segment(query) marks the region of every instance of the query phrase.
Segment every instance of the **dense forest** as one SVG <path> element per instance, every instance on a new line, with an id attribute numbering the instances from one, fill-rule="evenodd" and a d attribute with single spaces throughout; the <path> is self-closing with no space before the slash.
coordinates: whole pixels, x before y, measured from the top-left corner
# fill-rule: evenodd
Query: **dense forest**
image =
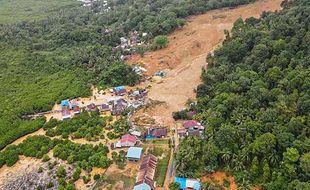
<path id="1" fill-rule="evenodd" d="M 209 0 L 161 0 L 157 1 L 139 0 L 110 0 L 107 5 L 102 1 L 96 1 L 89 7 L 74 7 L 63 9 L 44 18 L 32 21 L 25 21 L 7 24 L 0 23 L 0 140 L 0 150 L 19 137 L 36 130 L 44 125 L 44 120 L 26 121 L 19 119 L 22 115 L 51 109 L 54 103 L 63 99 L 90 95 L 90 85 L 96 85 L 100 88 L 119 85 L 132 85 L 139 81 L 139 77 L 130 67 L 120 60 L 120 55 L 129 53 L 122 50 L 118 51 L 111 50 L 120 44 L 120 37 L 128 37 L 130 32 L 137 30 L 142 41 L 148 42 L 157 35 L 166 34 L 183 25 L 185 16 L 201 13 L 211 9 L 238 5 L 255 1 L 253 0 L 223 0 L 219 1 Z M 145 37 L 141 37 L 142 32 L 149 34 Z"/>
<path id="2" fill-rule="evenodd" d="M 177 162 L 177 174 L 186 177 L 200 177 L 210 172 L 222 170 L 235 176 L 237 181 L 242 189 L 249 189 L 249 185 L 259 185 L 266 189 L 277 190 L 281 189 L 298 190 L 310 189 L 310 79 L 310 0 L 296 0 L 294 1 L 286 1 L 281 5 L 285 8 L 277 13 L 263 13 L 260 19 L 250 18 L 244 21 L 240 19 L 235 22 L 232 32 L 228 34 L 222 47 L 215 51 L 213 55 L 208 56 L 208 71 L 203 71 L 201 78 L 203 82 L 197 89 L 198 104 L 190 108 L 198 112 L 193 118 L 201 121 L 206 127 L 204 139 L 188 138 L 182 141 L 176 156 Z M 219 189 L 209 184 L 203 184 L 210 189 Z M 179 113 L 174 116 L 181 117 L 185 114 Z"/>

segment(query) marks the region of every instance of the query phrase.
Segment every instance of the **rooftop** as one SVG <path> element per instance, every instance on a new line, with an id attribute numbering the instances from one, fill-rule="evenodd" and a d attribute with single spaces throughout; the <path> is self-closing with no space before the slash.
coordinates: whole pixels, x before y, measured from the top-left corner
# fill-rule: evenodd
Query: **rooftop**
<path id="1" fill-rule="evenodd" d="M 128 150 L 126 157 L 128 158 L 139 159 L 141 158 L 143 148 L 139 147 L 130 147 Z"/>

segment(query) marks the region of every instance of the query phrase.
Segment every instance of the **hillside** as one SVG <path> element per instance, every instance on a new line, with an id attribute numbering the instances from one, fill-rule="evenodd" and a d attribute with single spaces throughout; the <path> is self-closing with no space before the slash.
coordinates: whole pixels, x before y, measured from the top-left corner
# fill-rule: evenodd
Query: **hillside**
<path id="1" fill-rule="evenodd" d="M 222 170 L 234 175 L 241 188 L 248 189 L 251 184 L 257 184 L 267 189 L 310 189 L 309 179 L 310 175 L 309 166 L 309 119 L 310 109 L 309 84 L 310 79 L 309 61 L 310 53 L 308 45 L 309 41 L 309 25 L 310 5 L 309 1 L 297 0 L 292 2 L 283 4 L 284 10 L 278 13 L 264 13 L 260 19 L 251 18 L 244 21 L 240 18 L 235 22 L 232 32 L 226 35 L 226 39 L 222 47 L 214 51 L 212 55 L 208 55 L 208 68 L 202 72 L 201 78 L 203 82 L 197 89 L 197 105 L 188 109 L 197 113 L 193 118 L 201 121 L 206 126 L 205 139 L 188 138 L 181 142 L 177 156 L 177 175 L 189 177 L 201 177 L 210 172 Z M 210 188 L 217 188 L 216 182 L 203 184 Z M 180 113 L 174 116 L 182 118 L 187 116 Z"/>
<path id="2" fill-rule="evenodd" d="M 203 1 L 183 1 L 185 2 L 163 0 L 151 3 L 147 1 L 128 1 L 124 2 L 118 1 L 111 1 L 107 4 L 103 1 L 97 1 L 89 7 L 78 7 L 66 8 L 47 17 L 43 17 L 35 21 L 21 22 L 0 25 L 0 64 L 2 68 L 0 72 L 0 149 L 19 137 L 36 130 L 45 122 L 41 120 L 33 121 L 26 121 L 20 120 L 21 115 L 50 110 L 56 101 L 64 99 L 90 95 L 90 85 L 96 85 L 102 89 L 113 86 L 122 85 L 132 85 L 138 82 L 139 78 L 128 65 L 121 61 L 120 57 L 135 52 L 137 46 L 131 46 L 128 50 L 123 49 L 116 51 L 111 51 L 121 45 L 120 37 L 130 38 L 133 31 L 137 31 L 139 35 L 139 40 L 146 43 L 156 36 L 162 34 L 166 34 L 184 24 L 184 17 L 194 14 L 198 14 L 211 9 L 226 6 L 234 6 L 254 1 L 253 0 L 225 1 L 218 2 L 208 1 L 206 5 Z M 149 33 L 145 39 L 141 37 L 143 32 Z"/>

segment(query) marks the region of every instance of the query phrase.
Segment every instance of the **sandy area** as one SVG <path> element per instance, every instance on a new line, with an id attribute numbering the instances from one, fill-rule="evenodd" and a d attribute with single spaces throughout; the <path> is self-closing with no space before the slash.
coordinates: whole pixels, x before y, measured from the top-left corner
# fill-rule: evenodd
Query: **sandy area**
<path id="1" fill-rule="evenodd" d="M 272 11 L 279 10 L 282 0 L 259 0 L 256 3 L 239 7 L 234 9 L 223 9 L 211 11 L 202 15 L 190 17 L 187 25 L 169 35 L 169 45 L 164 49 L 158 51 L 146 53 L 143 59 L 138 55 L 133 56 L 128 62 L 131 64 L 142 64 L 148 71 L 147 75 L 153 75 L 157 70 L 169 69 L 167 77 L 150 88 L 149 98 L 166 102 L 167 106 L 159 106 L 155 109 L 150 109 L 148 113 L 160 122 L 172 126 L 173 122 L 171 115 L 172 112 L 180 110 L 185 107 L 185 103 L 189 98 L 194 99 L 195 97 L 194 89 L 200 82 L 201 67 L 207 67 L 206 56 L 216 48 L 221 45 L 224 39 L 224 30 L 229 30 L 232 28 L 234 21 L 240 17 L 244 19 L 251 17 L 259 17 L 263 11 Z"/>

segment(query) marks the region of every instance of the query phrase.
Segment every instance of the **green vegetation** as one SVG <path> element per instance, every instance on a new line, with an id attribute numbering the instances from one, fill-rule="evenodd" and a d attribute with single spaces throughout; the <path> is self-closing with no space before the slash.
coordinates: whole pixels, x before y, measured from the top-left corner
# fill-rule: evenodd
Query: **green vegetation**
<path id="1" fill-rule="evenodd" d="M 152 50 L 156 50 L 161 49 L 166 47 L 168 43 L 168 37 L 164 35 L 158 35 L 160 36 L 156 36 L 154 39 L 154 41 L 151 48 Z"/>
<path id="2" fill-rule="evenodd" d="M 43 159 L 45 161 L 50 160 L 46 154 L 53 149 L 53 154 L 54 156 L 66 161 L 70 164 L 74 164 L 87 171 L 91 171 L 93 167 L 97 167 L 106 168 L 112 163 L 107 157 L 109 151 L 108 147 L 101 144 L 95 146 L 89 145 L 83 145 L 74 143 L 68 140 L 62 140 L 56 139 L 52 140 L 48 137 L 42 136 L 35 136 L 29 137 L 27 139 L 17 146 L 8 146 L 4 151 L 0 152 L 0 166 L 5 164 L 9 166 L 13 166 L 19 159 L 19 155 L 21 155 Z M 49 163 L 49 169 L 52 169 L 57 163 Z M 80 172 L 79 170 L 75 171 L 74 179 L 76 179 Z M 62 172 L 60 172 L 62 177 Z"/>
<path id="3" fill-rule="evenodd" d="M 60 11 L 61 9 L 68 8 L 75 6 L 81 6 L 82 4 L 81 2 L 74 0 L 18 0 L 0 0 L 0 24 L 7 23 L 11 23 L 23 21 L 34 20 L 45 18 Z"/>
<path id="4" fill-rule="evenodd" d="M 102 131 L 103 129 L 106 125 L 106 119 L 108 118 L 104 118 L 100 117 L 100 113 L 98 112 L 88 112 L 84 111 L 70 120 L 62 121 L 57 121 L 56 119 L 52 119 L 43 126 L 43 129 L 47 131 L 47 135 L 51 137 L 57 136 L 61 135 L 63 138 L 67 138 L 70 136 L 74 139 L 85 138 L 90 141 L 94 141 L 99 139 L 100 135 L 102 135 Z"/>
<path id="5" fill-rule="evenodd" d="M 233 174 L 242 189 L 248 189 L 250 184 L 257 184 L 262 186 L 266 189 L 306 189 L 310 188 L 309 158 L 310 92 L 310 71 L 309 67 L 310 53 L 309 45 L 310 39 L 309 25 L 310 13 L 310 2 L 306 0 L 296 0 L 283 2 L 284 10 L 278 13 L 264 13 L 261 19 L 249 18 L 245 22 L 240 19 L 236 21 L 231 35 L 228 34 L 223 46 L 208 57 L 208 71 L 203 71 L 202 78 L 203 83 L 198 86 L 197 92 L 198 102 L 194 109 L 198 114 L 193 118 L 200 118 L 206 128 L 204 139 L 188 138 L 181 142 L 177 156 L 177 175 L 191 177 L 199 177 L 208 172 L 223 170 Z"/>
<path id="6" fill-rule="evenodd" d="M 165 156 L 159 160 L 156 170 L 155 177 L 155 181 L 156 181 L 158 186 L 161 187 L 164 185 L 166 175 L 168 168 L 170 158 L 171 150 L 170 148 L 167 152 L 169 154 L 165 154 Z"/>
<path id="7" fill-rule="evenodd" d="M 89 8 L 74 5 L 81 4 L 77 1 L 70 0 L 58 1 L 54 0 L 48 1 L 21 0 L 17 2 L 13 0 L 0 0 L 0 22 L 13 22 L 9 24 L 0 24 L 0 137 L 0 149 L 22 136 L 38 129 L 43 125 L 42 121 L 24 121 L 19 118 L 24 115 L 37 112 L 50 110 L 56 101 L 64 99 L 90 95 L 90 85 L 94 84 L 101 88 L 119 85 L 132 85 L 138 82 L 139 78 L 130 67 L 119 60 L 121 54 L 131 53 L 121 50 L 113 53 L 112 49 L 120 44 L 120 36 L 128 37 L 130 32 L 137 30 L 139 34 L 148 33 L 146 37 L 141 38 L 142 41 L 147 41 L 159 35 L 165 35 L 184 24 L 183 18 L 190 15 L 202 13 L 208 10 L 228 6 L 234 6 L 255 1 L 253 0 L 230 0 L 216 1 L 196 0 L 172 0 L 148 1 L 144 0 L 138 1 L 131 0 L 127 1 L 107 1 L 111 11 L 104 11 L 104 1 L 97 1 Z M 18 22 L 19 21 L 37 19 L 33 21 Z"/>

